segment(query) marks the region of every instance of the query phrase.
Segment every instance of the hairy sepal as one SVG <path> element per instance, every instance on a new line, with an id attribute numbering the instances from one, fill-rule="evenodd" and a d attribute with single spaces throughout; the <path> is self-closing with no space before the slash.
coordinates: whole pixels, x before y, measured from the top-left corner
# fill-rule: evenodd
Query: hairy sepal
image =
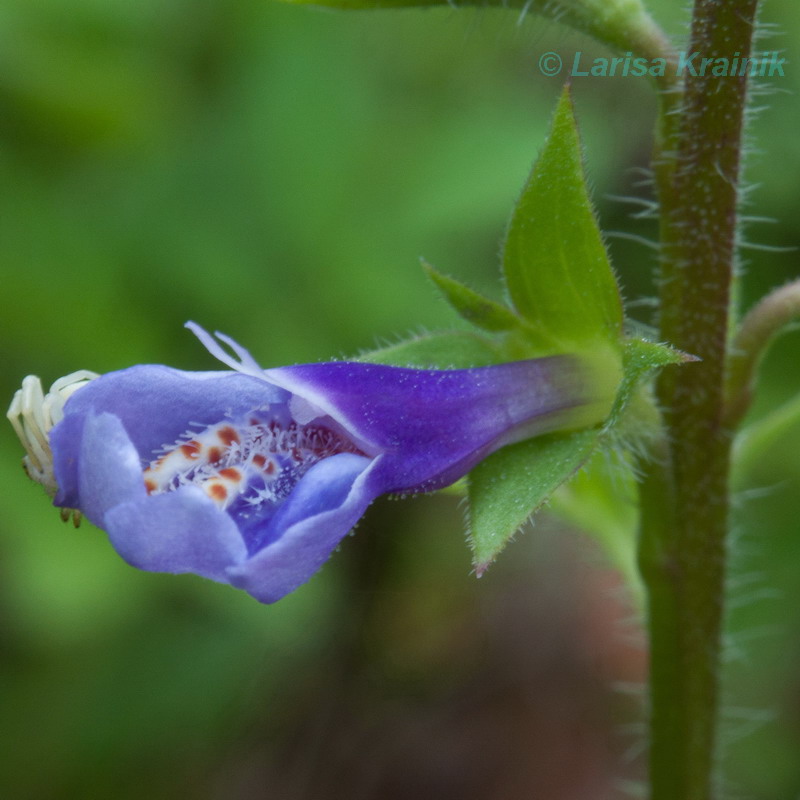
<path id="1" fill-rule="evenodd" d="M 541 437 L 503 448 L 479 464 L 468 476 L 468 512 L 474 568 L 480 576 L 523 526 L 587 465 L 593 464 L 589 478 L 581 473 L 577 483 L 569 483 L 570 492 L 564 493 L 557 504 L 563 516 L 576 522 L 596 539 L 614 564 L 628 577 L 634 576 L 635 541 L 630 528 L 636 518 L 629 491 L 629 481 L 620 465 L 618 472 L 622 478 L 601 474 L 610 462 L 633 467 L 637 449 L 658 429 L 659 417 L 649 395 L 649 382 L 659 369 L 693 359 L 665 345 L 630 338 L 623 343 L 622 376 L 602 376 L 602 360 L 598 359 L 595 366 L 597 379 L 618 387 L 603 422 L 591 428 Z M 608 514 L 592 514 L 591 508 L 613 509 L 620 502 L 628 510 L 614 521 Z M 614 361 L 606 359 L 606 370 Z"/>

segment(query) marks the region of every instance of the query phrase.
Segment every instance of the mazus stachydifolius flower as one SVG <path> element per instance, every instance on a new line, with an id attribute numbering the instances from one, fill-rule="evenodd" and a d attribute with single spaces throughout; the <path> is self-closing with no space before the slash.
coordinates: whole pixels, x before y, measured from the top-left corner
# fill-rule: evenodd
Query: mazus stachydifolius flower
<path id="1" fill-rule="evenodd" d="M 584 362 L 576 356 L 562 355 L 468 369 L 431 370 L 342 361 L 262 369 L 245 349 L 219 333 L 216 339 L 191 322 L 189 326 L 213 355 L 231 369 L 190 373 L 161 365 L 140 365 L 99 376 L 86 372 L 63 379 L 45 396 L 37 379 L 29 376 L 8 413 L 29 453 L 24 462 L 29 475 L 46 487 L 65 518 L 82 514 L 107 532 L 112 545 L 127 562 L 143 570 L 196 574 L 246 590 L 261 602 L 274 602 L 304 583 L 316 572 L 377 496 L 387 493 L 415 493 L 436 490 L 461 478 L 483 458 L 504 445 L 547 432 L 601 422 L 610 402 L 592 380 Z"/>

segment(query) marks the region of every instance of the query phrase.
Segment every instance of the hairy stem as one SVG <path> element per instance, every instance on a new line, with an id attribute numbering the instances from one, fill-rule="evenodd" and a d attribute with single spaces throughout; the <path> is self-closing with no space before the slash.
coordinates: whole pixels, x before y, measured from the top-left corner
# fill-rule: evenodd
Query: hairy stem
<path id="1" fill-rule="evenodd" d="M 665 370 L 657 392 L 665 413 L 666 451 L 655 458 L 643 483 L 643 516 L 640 560 L 649 595 L 648 624 L 651 647 L 650 693 L 651 715 L 650 783 L 653 800 L 710 800 L 714 795 L 714 780 L 729 492 L 730 431 L 723 421 L 731 298 L 734 269 L 739 177 L 747 86 L 746 76 L 695 76 L 688 69 L 682 91 L 662 102 L 661 151 L 655 164 L 661 211 L 661 337 L 683 351 L 700 357 L 703 361 Z M 758 0 L 695 0 L 689 52 L 698 52 L 700 58 L 749 57 Z"/>
<path id="2" fill-rule="evenodd" d="M 752 400 L 758 366 L 772 339 L 791 323 L 800 317 L 800 280 L 796 280 L 771 292 L 753 307 L 742 321 L 732 346 L 727 382 L 726 422 L 731 427 L 737 426 L 746 413 Z"/>

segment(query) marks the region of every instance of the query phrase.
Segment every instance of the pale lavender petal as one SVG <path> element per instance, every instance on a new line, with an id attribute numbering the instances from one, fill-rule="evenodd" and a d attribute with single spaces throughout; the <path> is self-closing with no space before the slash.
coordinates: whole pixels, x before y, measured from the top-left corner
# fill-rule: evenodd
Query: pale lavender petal
<path id="1" fill-rule="evenodd" d="M 187 486 L 174 492 L 118 505 L 105 514 L 104 526 L 115 549 L 129 564 L 144 570 L 174 573 L 193 573 L 222 582 L 228 582 L 225 570 L 247 558 L 247 550 L 237 527 L 231 517 L 221 510 L 197 487 Z"/>
<path id="2" fill-rule="evenodd" d="M 83 387 L 70 398 L 65 407 L 66 417 L 109 411 L 120 419 L 131 440 L 141 455 L 149 454 L 166 444 L 170 444 L 185 433 L 190 423 L 202 426 L 216 424 L 227 418 L 240 416 L 253 410 L 287 403 L 289 395 L 265 379 L 226 371 L 208 372 L 188 372 L 157 365 L 140 365 L 102 376 Z M 57 438 L 61 422 L 52 430 L 51 437 Z"/>
<path id="3" fill-rule="evenodd" d="M 90 521 L 101 527 L 107 511 L 122 502 L 133 500 L 144 500 L 146 496 L 139 457 L 119 419 L 110 413 L 97 414 L 86 417 L 79 453 L 78 471 L 80 508 Z"/>
<path id="4" fill-rule="evenodd" d="M 318 570 L 341 540 L 353 527 L 380 490 L 369 480 L 374 466 L 379 462 L 345 452 L 319 462 L 303 477 L 271 523 L 266 542 L 262 549 L 245 562 L 228 570 L 228 578 L 233 585 L 246 590 L 263 603 L 275 602 L 307 581 Z"/>

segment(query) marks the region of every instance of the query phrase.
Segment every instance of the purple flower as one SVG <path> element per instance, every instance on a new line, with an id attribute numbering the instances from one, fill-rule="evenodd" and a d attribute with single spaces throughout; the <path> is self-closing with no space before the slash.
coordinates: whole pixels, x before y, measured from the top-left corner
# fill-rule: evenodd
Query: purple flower
<path id="1" fill-rule="evenodd" d="M 234 371 L 185 372 L 160 365 L 140 365 L 92 379 L 72 394 L 49 437 L 56 488 L 55 506 L 79 510 L 107 532 L 114 547 L 128 563 L 145 570 L 196 574 L 243 589 L 262 602 L 274 602 L 310 579 L 378 494 L 426 492 L 451 484 L 498 447 L 557 428 L 601 420 L 597 398 L 578 358 L 560 356 L 461 370 L 422 370 L 353 362 L 330 362 L 262 370 L 248 353 L 227 337 L 216 334 L 238 356 L 235 360 L 206 331 L 188 324 L 212 354 Z"/>

